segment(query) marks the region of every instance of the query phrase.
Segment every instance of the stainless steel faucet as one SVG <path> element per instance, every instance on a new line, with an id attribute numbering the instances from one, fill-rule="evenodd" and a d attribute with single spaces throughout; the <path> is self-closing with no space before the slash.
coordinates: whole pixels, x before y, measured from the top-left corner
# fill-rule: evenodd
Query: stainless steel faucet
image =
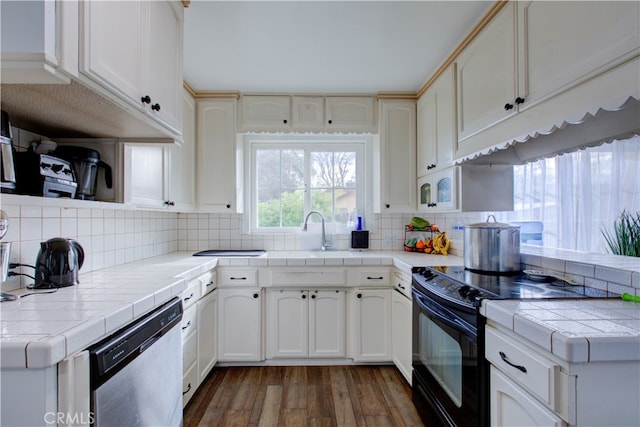
<path id="1" fill-rule="evenodd" d="M 320 217 L 321 221 L 322 233 L 321 251 L 325 251 L 330 245 L 330 244 L 326 239 L 325 226 L 325 222 L 324 218 L 320 212 L 316 211 L 310 211 L 306 216 L 304 220 L 304 225 L 303 223 L 302 231 L 306 232 L 307 230 L 308 220 L 309 218 L 312 214 L 316 214 Z"/>

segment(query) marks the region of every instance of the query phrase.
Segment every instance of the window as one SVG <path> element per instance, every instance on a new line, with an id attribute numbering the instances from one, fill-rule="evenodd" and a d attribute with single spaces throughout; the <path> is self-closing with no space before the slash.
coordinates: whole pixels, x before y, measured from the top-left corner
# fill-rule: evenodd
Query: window
<path id="1" fill-rule="evenodd" d="M 502 221 L 537 221 L 542 223 L 542 242 L 543 246 L 592 252 L 608 252 L 602 233 L 604 229 L 612 231 L 613 224 L 623 210 L 634 213 L 640 211 L 640 136 L 618 141 L 514 167 L 514 211 L 500 214 Z"/>
<path id="2" fill-rule="evenodd" d="M 357 216 L 365 212 L 365 177 L 364 155 L 368 137 L 353 137 L 283 136 L 271 137 L 254 135 L 245 137 L 245 142 L 249 148 L 245 151 L 250 154 L 249 181 L 246 190 L 250 198 L 248 202 L 250 210 L 245 217 L 250 220 L 249 229 L 255 232 L 298 230 L 303 223 L 305 214 L 313 210 L 321 213 L 328 224 L 333 223 L 335 232 L 346 231 L 350 229 Z M 317 223 L 318 218 L 314 216 L 310 220 Z"/>

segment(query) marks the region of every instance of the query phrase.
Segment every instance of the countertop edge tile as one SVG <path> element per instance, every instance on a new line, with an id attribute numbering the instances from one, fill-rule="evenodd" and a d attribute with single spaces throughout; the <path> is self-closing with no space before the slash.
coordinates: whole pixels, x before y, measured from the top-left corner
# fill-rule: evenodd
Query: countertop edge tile
<path id="1" fill-rule="evenodd" d="M 616 337 L 614 341 L 608 337 L 588 337 L 589 347 L 589 362 L 618 361 L 636 361 L 640 360 L 640 337 L 636 336 L 623 336 Z"/>
<path id="2" fill-rule="evenodd" d="M 67 345 L 65 337 L 61 335 L 53 335 L 44 339 L 31 342 L 26 347 L 27 368 L 45 368 L 54 365 L 65 358 L 67 354 Z"/>
<path id="3" fill-rule="evenodd" d="M 589 362 L 589 343 L 587 339 L 583 337 L 568 337 L 559 332 L 554 331 L 551 337 L 552 347 L 551 352 L 555 355 L 568 362 Z"/>
<path id="4" fill-rule="evenodd" d="M 25 336 L 25 341 L 3 341 L 0 347 L 0 359 L 3 369 L 25 369 L 27 361 L 26 352 L 27 347 L 31 341 L 27 341 Z"/>
<path id="5" fill-rule="evenodd" d="M 513 331 L 517 334 L 523 337 L 548 351 L 552 351 L 552 337 L 553 331 L 543 325 L 517 313 L 513 317 Z"/>

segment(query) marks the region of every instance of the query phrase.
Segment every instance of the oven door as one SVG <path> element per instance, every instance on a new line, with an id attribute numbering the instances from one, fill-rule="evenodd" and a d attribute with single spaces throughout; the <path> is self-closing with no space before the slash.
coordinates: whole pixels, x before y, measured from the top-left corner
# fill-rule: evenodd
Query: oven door
<path id="1" fill-rule="evenodd" d="M 413 296 L 413 400 L 426 425 L 465 426 L 477 426 L 484 425 L 485 411 L 481 410 L 480 387 L 480 377 L 481 363 L 479 356 L 477 328 L 465 321 L 452 310 L 430 298 L 414 287 Z"/>

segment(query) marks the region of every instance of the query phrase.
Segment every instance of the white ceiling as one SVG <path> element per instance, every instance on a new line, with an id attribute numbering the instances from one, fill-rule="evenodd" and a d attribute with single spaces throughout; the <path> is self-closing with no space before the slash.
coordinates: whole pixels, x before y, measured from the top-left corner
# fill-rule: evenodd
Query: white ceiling
<path id="1" fill-rule="evenodd" d="M 493 1 L 228 1 L 194 0 L 185 10 L 184 61 L 184 80 L 197 92 L 216 91 L 312 93 L 350 93 L 417 92 L 492 5 Z"/>

